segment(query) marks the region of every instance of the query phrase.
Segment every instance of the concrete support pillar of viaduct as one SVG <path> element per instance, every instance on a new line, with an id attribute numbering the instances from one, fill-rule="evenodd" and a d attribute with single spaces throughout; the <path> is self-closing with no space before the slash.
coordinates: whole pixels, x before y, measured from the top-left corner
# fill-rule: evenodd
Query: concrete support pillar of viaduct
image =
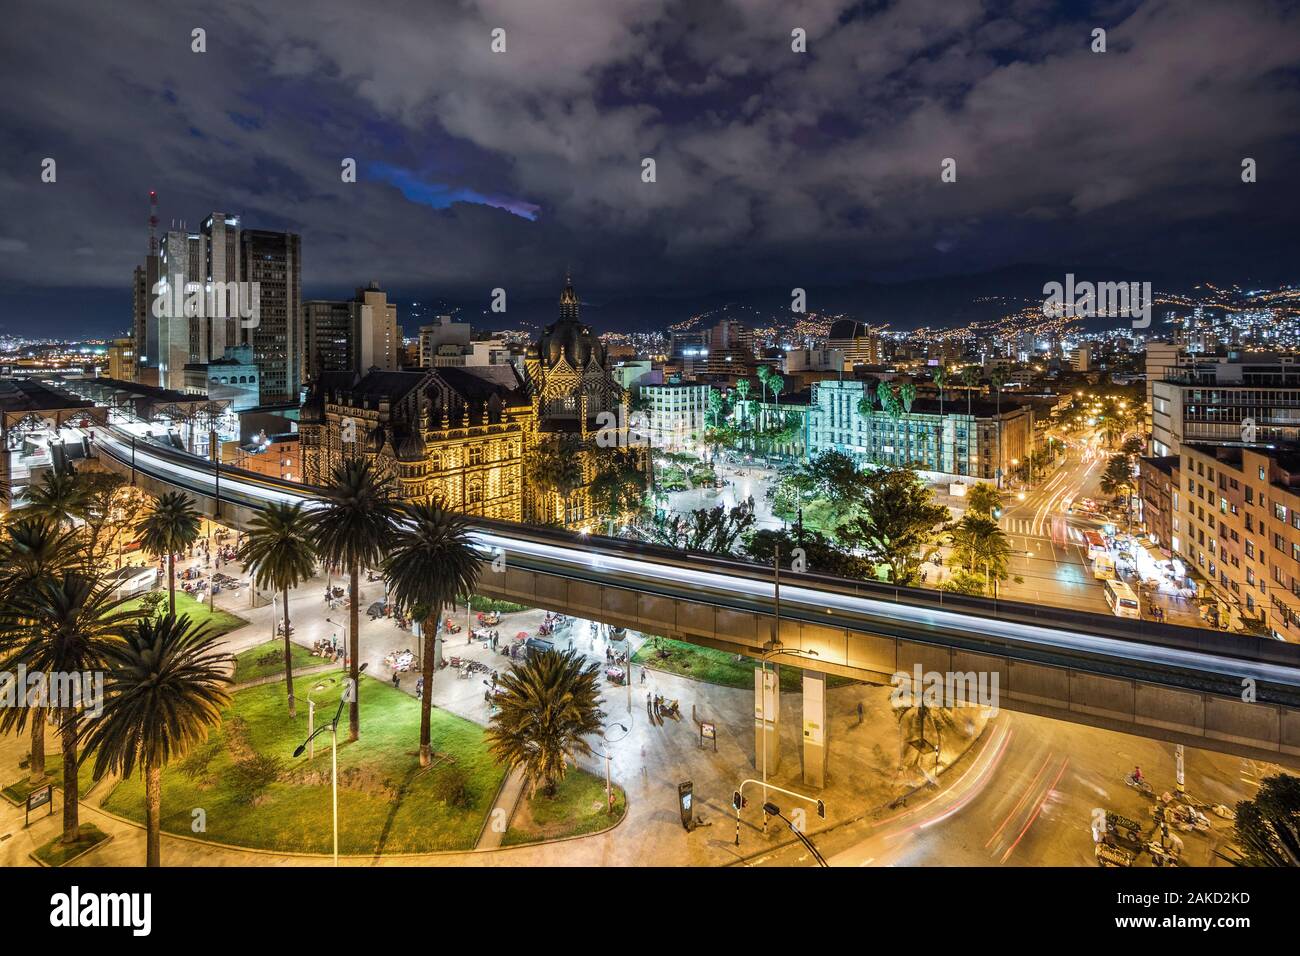
<path id="1" fill-rule="evenodd" d="M 828 752 L 828 727 L 826 717 L 826 674 L 804 670 L 802 683 L 803 699 L 803 783 L 807 786 L 820 789 L 825 786 Z"/>
<path id="2" fill-rule="evenodd" d="M 755 718 L 755 768 L 761 774 L 765 771 L 768 778 L 776 773 L 780 766 L 779 699 L 779 665 L 772 665 L 765 670 L 761 667 L 754 670 L 755 690 L 754 712 Z M 766 750 L 766 763 L 763 757 Z"/>

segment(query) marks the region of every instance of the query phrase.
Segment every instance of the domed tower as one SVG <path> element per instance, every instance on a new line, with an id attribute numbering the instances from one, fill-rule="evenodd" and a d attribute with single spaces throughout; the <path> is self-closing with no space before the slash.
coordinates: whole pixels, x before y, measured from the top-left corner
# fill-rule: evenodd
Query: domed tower
<path id="1" fill-rule="evenodd" d="M 599 427 L 595 419 L 601 412 L 616 412 L 623 396 L 610 373 L 606 348 L 591 328 L 579 320 L 579 299 L 570 278 L 567 274 L 559 301 L 560 319 L 545 328 L 525 356 L 525 366 L 535 403 L 537 428 L 543 432 L 568 431 L 585 435 Z"/>
<path id="2" fill-rule="evenodd" d="M 559 319 L 544 329 L 525 355 L 525 369 L 534 409 L 534 430 L 530 438 L 537 461 L 549 455 L 577 455 L 582 479 L 567 495 L 546 487 L 540 480 L 527 489 L 525 513 L 529 520 L 544 523 L 558 523 L 571 527 L 588 527 L 596 517 L 588 488 L 597 471 L 598 460 L 612 449 L 625 447 L 627 414 L 624 392 L 613 377 L 606 347 L 594 331 L 580 320 L 580 301 L 568 274 L 559 301 Z"/>

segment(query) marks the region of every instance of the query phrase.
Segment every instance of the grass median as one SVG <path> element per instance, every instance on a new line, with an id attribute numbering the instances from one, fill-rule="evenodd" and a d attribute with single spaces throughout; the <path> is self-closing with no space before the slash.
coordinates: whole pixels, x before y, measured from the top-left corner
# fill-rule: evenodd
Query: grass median
<path id="1" fill-rule="evenodd" d="M 481 727 L 435 707 L 432 713 L 433 766 L 421 769 L 418 760 L 419 702 L 381 681 L 362 678 L 360 686 L 362 723 L 359 742 L 346 743 L 346 714 L 340 726 L 339 767 L 339 849 L 344 855 L 472 849 L 504 775 L 489 754 Z M 329 853 L 332 845 L 329 735 L 316 737 L 315 759 L 292 757 L 294 749 L 307 737 L 307 679 L 297 682 L 298 717 L 289 719 L 283 683 L 276 682 L 237 692 L 220 728 L 187 759 L 171 766 L 163 774 L 162 824 L 165 831 L 273 851 Z M 104 803 L 105 809 L 143 823 L 143 782 L 136 777 L 120 782 Z M 317 695 L 316 726 L 332 717 L 338 698 L 337 688 Z"/>
<path id="2" fill-rule="evenodd" d="M 633 661 L 646 667 L 722 686 L 753 689 L 754 685 L 753 673 L 760 663 L 757 659 L 666 638 L 649 638 L 633 656 Z M 781 691 L 799 693 L 802 689 L 802 671 L 796 667 L 783 667 L 780 671 Z M 850 679 L 828 674 L 827 686 L 832 688 L 855 683 Z"/>

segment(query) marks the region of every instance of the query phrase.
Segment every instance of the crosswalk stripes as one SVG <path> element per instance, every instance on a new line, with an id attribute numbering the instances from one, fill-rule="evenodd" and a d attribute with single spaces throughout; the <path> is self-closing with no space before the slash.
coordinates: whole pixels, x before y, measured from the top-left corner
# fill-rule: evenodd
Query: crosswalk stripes
<path id="1" fill-rule="evenodd" d="M 1022 518 L 1014 518 L 1004 517 L 999 522 L 1003 531 L 1009 534 L 1024 535 L 1032 535 L 1036 533 L 1034 529 L 1034 524 L 1032 519 Z"/>

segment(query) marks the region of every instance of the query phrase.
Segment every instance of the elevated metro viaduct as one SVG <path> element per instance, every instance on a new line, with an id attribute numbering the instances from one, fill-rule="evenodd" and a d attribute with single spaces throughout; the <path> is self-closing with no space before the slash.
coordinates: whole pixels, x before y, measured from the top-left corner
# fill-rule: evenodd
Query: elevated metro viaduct
<path id="1" fill-rule="evenodd" d="M 1015 603 L 781 572 L 778 630 L 773 571 L 739 561 L 508 523 L 474 520 L 475 536 L 485 555 L 479 593 L 753 657 L 804 670 L 803 767 L 807 785 L 822 786 L 827 758 L 824 681 L 828 673 L 873 683 L 889 683 L 892 675 L 922 672 L 997 674 L 999 707 L 1250 758 L 1300 766 L 1300 646 L 1264 639 Z M 102 461 L 153 493 L 184 489 L 206 514 L 241 528 L 269 501 L 310 499 L 312 488 L 214 464 L 176 450 L 129 440 L 115 429 L 96 429 L 95 444 Z M 769 772 L 779 758 L 778 707 L 770 696 L 765 709 L 756 686 L 756 755 L 767 740 Z M 504 571 L 495 571 L 492 557 L 504 557 Z"/>

